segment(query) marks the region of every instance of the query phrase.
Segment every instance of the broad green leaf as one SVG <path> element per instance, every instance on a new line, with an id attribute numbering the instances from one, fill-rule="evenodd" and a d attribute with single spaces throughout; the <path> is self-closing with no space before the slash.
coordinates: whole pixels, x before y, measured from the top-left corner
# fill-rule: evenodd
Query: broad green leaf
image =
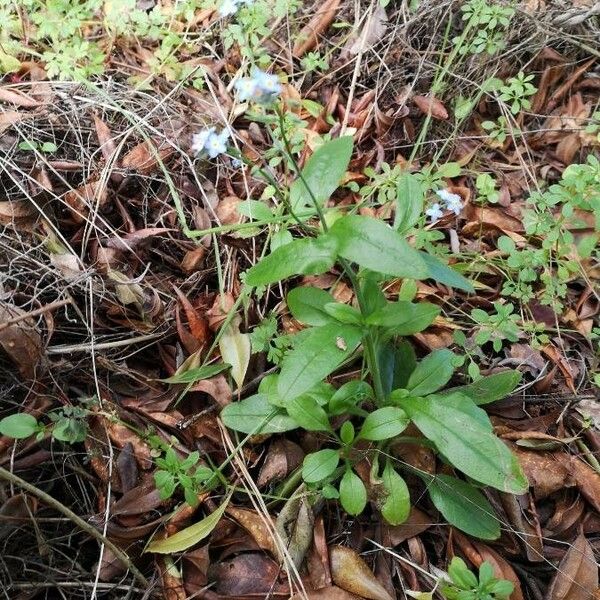
<path id="1" fill-rule="evenodd" d="M 457 584 L 461 589 L 469 590 L 478 588 L 479 584 L 477 577 L 468 569 L 466 564 L 460 557 L 453 557 L 448 569 L 448 573 L 453 582 Z"/>
<path id="2" fill-rule="evenodd" d="M 477 381 L 468 385 L 450 388 L 442 392 L 443 395 L 452 394 L 456 392 L 462 393 L 472 399 L 475 404 L 482 405 L 502 399 L 509 395 L 517 386 L 521 379 L 521 374 L 515 370 L 507 370 L 483 377 Z"/>
<path id="3" fill-rule="evenodd" d="M 373 398 L 373 391 L 370 385 L 363 381 L 359 380 L 352 380 L 342 385 L 333 395 L 329 401 L 329 405 L 328 410 L 331 415 L 340 415 L 350 411 L 358 404 L 369 398 Z"/>
<path id="4" fill-rule="evenodd" d="M 24 439 L 32 435 L 38 431 L 38 424 L 36 419 L 30 413 L 18 413 L 6 417 L 0 420 L 0 434 L 16 439 Z"/>
<path id="5" fill-rule="evenodd" d="M 359 515 L 365 508 L 367 500 L 367 491 L 360 477 L 351 469 L 347 469 L 341 479 L 339 487 L 339 497 L 341 505 L 348 514 L 353 515 Z"/>
<path id="6" fill-rule="evenodd" d="M 458 400 L 455 394 L 451 396 L 430 396 L 423 398 L 410 397 L 399 399 L 398 403 L 406 412 L 422 433 L 435 444 L 439 452 L 455 467 L 475 480 L 509 493 L 522 494 L 528 489 L 528 482 L 522 471 L 516 458 L 502 441 L 496 437 L 490 427 L 484 427 L 482 417 L 474 418 L 474 409 L 478 409 L 477 416 L 484 412 L 465 396 Z"/>
<path id="7" fill-rule="evenodd" d="M 405 388 L 412 373 L 416 367 L 417 363 L 416 355 L 413 346 L 406 340 L 401 340 L 394 350 L 395 366 L 393 380 L 393 389 L 401 388 Z"/>
<path id="8" fill-rule="evenodd" d="M 219 363 L 217 364 L 209 365 L 193 368 L 183 372 L 174 375 L 160 381 L 173 384 L 185 383 L 187 384 L 210 378 L 230 368 L 231 365 L 224 363 Z"/>
<path id="9" fill-rule="evenodd" d="M 265 203 L 254 200 L 247 200 L 239 203 L 236 208 L 238 213 L 254 220 L 268 220 L 272 218 L 273 214 L 270 208 Z"/>
<path id="10" fill-rule="evenodd" d="M 269 403 L 266 394 L 257 394 L 238 402 L 233 402 L 223 408 L 220 416 L 224 424 L 231 429 L 247 434 L 255 434 L 280 433 L 298 428 L 298 424 L 286 413 Z"/>
<path id="11" fill-rule="evenodd" d="M 360 438 L 373 441 L 379 441 L 392 438 L 404 431 L 409 423 L 408 415 L 400 408 L 392 406 L 387 406 L 376 410 L 368 415 L 363 423 L 359 436 Z"/>
<path id="12" fill-rule="evenodd" d="M 224 513 L 231 497 L 231 492 L 216 510 L 199 522 L 192 525 L 165 539 L 155 541 L 150 543 L 145 552 L 151 552 L 163 554 L 171 554 L 184 551 L 195 545 L 210 534 L 218 524 Z"/>
<path id="13" fill-rule="evenodd" d="M 325 449 L 307 455 L 303 460 L 302 474 L 304 481 L 308 483 L 316 483 L 330 476 L 335 470 L 339 463 L 339 452 L 333 449 Z"/>
<path id="14" fill-rule="evenodd" d="M 380 274 L 367 270 L 363 270 L 360 274 L 360 286 L 363 299 L 362 311 L 366 317 L 385 305 L 387 301 L 385 296 L 381 289 L 380 284 L 382 277 Z"/>
<path id="15" fill-rule="evenodd" d="M 435 257 L 426 252 L 420 251 L 419 253 L 421 258 L 426 264 L 429 274 L 426 278 L 431 278 L 445 285 L 469 292 L 475 292 L 474 288 L 470 281 L 461 275 L 455 270 L 445 264 Z"/>
<path id="16" fill-rule="evenodd" d="M 324 308 L 326 313 L 338 322 L 358 325 L 362 323 L 362 317 L 360 311 L 349 305 L 337 302 L 331 302 L 326 304 Z"/>
<path id="17" fill-rule="evenodd" d="M 343 257 L 368 269 L 391 276 L 419 279 L 424 279 L 430 276 L 428 268 L 420 254 L 408 244 L 402 235 L 380 220 L 357 215 L 346 215 L 335 222 L 330 231 L 330 235 L 338 241 L 338 253 Z"/>
<path id="18" fill-rule="evenodd" d="M 384 487 L 387 493 L 387 497 L 381 508 L 381 513 L 387 522 L 392 525 L 398 525 L 404 522 L 408 518 L 410 511 L 410 494 L 405 481 L 395 470 L 389 462 L 387 462 L 382 475 L 382 479 Z"/>
<path id="19" fill-rule="evenodd" d="M 54 426 L 52 430 L 52 437 L 57 440 L 69 443 L 83 442 L 86 438 L 88 432 L 87 428 L 87 424 L 84 420 L 69 418 L 61 418 Z"/>
<path id="20" fill-rule="evenodd" d="M 323 206 L 337 188 L 345 174 L 349 163 L 353 147 L 353 141 L 351 136 L 345 136 L 323 143 L 310 157 L 302 170 L 302 177 L 298 177 L 290 187 L 290 204 L 295 212 L 306 207 L 314 208 L 313 196 L 319 206 Z"/>
<path id="21" fill-rule="evenodd" d="M 309 431 L 330 431 L 331 428 L 328 417 L 323 408 L 315 401 L 317 400 L 306 394 L 293 399 L 286 404 L 286 408 L 290 416 L 297 422 L 299 426 Z"/>
<path id="22" fill-rule="evenodd" d="M 288 401 L 303 394 L 331 373 L 354 352 L 360 343 L 362 332 L 357 326 L 335 323 L 312 329 L 306 336 L 283 360 L 278 382 L 278 391 L 280 396 L 284 401 Z"/>
<path id="23" fill-rule="evenodd" d="M 454 355 L 450 350 L 444 349 L 439 349 L 433 351 L 417 364 L 415 369 L 410 376 L 407 384 L 407 388 L 413 396 L 419 396 L 432 393 L 444 386 L 450 379 L 454 371 L 454 367 L 452 363 Z"/>
<path id="24" fill-rule="evenodd" d="M 250 360 L 251 352 L 251 344 L 249 335 L 240 332 L 239 326 L 242 321 L 237 315 L 227 326 L 223 331 L 219 341 L 219 348 L 223 361 L 231 365 L 231 374 L 238 387 L 242 386 Z"/>
<path id="25" fill-rule="evenodd" d="M 390 329 L 389 334 L 403 336 L 410 335 L 422 331 L 428 327 L 440 313 L 440 307 L 433 304 L 424 302 L 417 304 L 411 302 L 399 301 L 400 302 L 389 303 L 385 306 L 369 316 L 366 321 L 368 325 L 383 326 Z"/>
<path id="26" fill-rule="evenodd" d="M 473 486 L 459 479 L 439 473 L 428 485 L 428 490 L 433 503 L 449 523 L 468 534 L 483 539 L 492 540 L 500 537 L 500 521 L 496 516 L 491 505 L 482 493 Z"/>
<path id="27" fill-rule="evenodd" d="M 396 211 L 394 221 L 394 229 L 404 234 L 416 223 L 423 212 L 423 208 L 424 196 L 423 187 L 417 177 L 413 174 L 405 173 L 400 178 L 397 183 Z"/>
<path id="28" fill-rule="evenodd" d="M 257 264 L 247 271 L 245 282 L 251 286 L 258 286 L 272 284 L 295 275 L 308 274 L 320 274 L 330 269 L 335 261 L 337 253 L 336 241 L 327 235 L 316 238 L 306 238 L 295 240 L 278 248 L 273 252 L 260 260 Z"/>
<path id="29" fill-rule="evenodd" d="M 335 320 L 326 312 L 324 307 L 335 300 L 331 294 L 318 288 L 312 287 L 298 287 L 291 290 L 286 297 L 286 301 L 289 309 L 295 319 L 307 325 L 318 326 L 325 325 Z"/>

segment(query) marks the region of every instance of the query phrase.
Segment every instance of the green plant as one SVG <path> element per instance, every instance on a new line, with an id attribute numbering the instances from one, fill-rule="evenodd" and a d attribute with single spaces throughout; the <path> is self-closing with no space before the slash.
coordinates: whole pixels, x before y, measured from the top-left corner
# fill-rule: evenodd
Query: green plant
<path id="1" fill-rule="evenodd" d="M 80 399 L 80 405 L 69 405 L 53 410 L 48 413 L 51 424 L 47 426 L 41 423 L 30 414 L 26 413 L 17 413 L 6 417 L 0 420 L 0 433 L 15 439 L 25 439 L 35 434 L 37 440 L 43 439 L 48 432 L 54 440 L 66 442 L 71 444 L 84 441 L 88 432 L 87 419 L 90 413 L 90 408 L 96 399 Z"/>
<path id="2" fill-rule="evenodd" d="M 596 110 L 591 116 L 590 123 L 586 126 L 585 131 L 587 133 L 596 136 L 596 141 L 600 143 L 600 110 Z"/>
<path id="3" fill-rule="evenodd" d="M 473 288 L 468 281 L 434 257 L 409 245 L 404 237 L 422 216 L 422 178 L 406 175 L 400 196 L 400 212 L 394 228 L 379 220 L 353 214 L 323 215 L 323 206 L 337 186 L 348 166 L 352 149 L 352 138 L 344 137 L 327 142 L 313 154 L 290 188 L 288 204 L 296 209 L 312 207 L 320 221 L 320 229 L 306 228 L 307 237 L 293 239 L 261 259 L 243 278 L 247 288 L 263 288 L 298 275 L 317 275 L 337 265 L 351 283 L 357 298 L 355 306 L 337 302 L 328 292 L 312 287 L 293 287 L 286 299 L 291 314 L 307 328 L 289 337 L 291 348 L 282 359 L 277 373 L 262 380 L 257 394 L 224 407 L 220 417 L 227 426 L 248 435 L 278 433 L 299 428 L 324 434 L 328 446 L 306 456 L 301 473 L 306 484 L 326 497 L 338 497 L 348 514 L 360 514 L 370 493 L 388 522 L 401 523 L 411 509 L 408 489 L 399 468 L 424 479 L 434 504 L 451 523 L 474 535 L 492 539 L 499 535 L 498 523 L 489 504 L 476 485 L 450 475 L 432 476 L 393 461 L 393 444 L 403 440 L 436 448 L 445 460 L 477 482 L 509 492 L 522 492 L 528 484 L 514 456 L 493 433 L 489 419 L 478 405 L 511 391 L 519 379 L 515 372 L 501 373 L 502 377 L 482 378 L 475 388 L 468 386 L 442 391 L 453 375 L 457 358 L 448 350 L 438 350 L 418 361 L 410 344 L 403 338 L 428 328 L 440 311 L 436 305 L 405 300 L 387 301 L 382 289 L 387 280 L 401 278 L 407 281 L 430 278 L 469 292 Z M 340 366 L 362 361 L 364 378 L 349 382 L 337 390 L 324 380 Z M 354 467 L 366 458 L 372 466 L 370 481 L 365 483 Z M 412 421 L 424 436 L 403 438 L 401 434 Z M 430 185 L 439 179 L 430 170 L 427 180 Z"/>
<path id="4" fill-rule="evenodd" d="M 209 489 L 215 484 L 217 480 L 213 469 L 199 464 L 199 451 L 191 452 L 185 459 L 179 459 L 173 447 L 167 447 L 162 457 L 154 458 L 158 468 L 154 473 L 154 480 L 161 499 L 165 500 L 171 497 L 181 488 L 187 503 L 191 506 L 198 506 L 198 494 L 202 491 Z"/>
<path id="5" fill-rule="evenodd" d="M 528 110 L 531 106 L 531 102 L 528 98 L 536 93 L 538 89 L 530 82 L 534 79 L 534 75 L 526 75 L 522 72 L 519 72 L 516 77 L 509 78 L 505 84 L 499 88 L 499 99 L 510 104 L 511 113 L 515 115 L 524 109 Z"/>
<path id="6" fill-rule="evenodd" d="M 475 185 L 478 194 L 475 200 L 482 203 L 497 203 L 499 199 L 499 193 L 496 188 L 496 181 L 492 176 L 487 173 L 481 173 L 476 177 Z"/>
<path id="7" fill-rule="evenodd" d="M 46 142 L 40 143 L 33 141 L 23 141 L 18 144 L 18 148 L 21 150 L 30 151 L 38 150 L 39 152 L 46 153 L 52 153 L 57 150 L 57 146 L 52 142 Z"/>
<path id="8" fill-rule="evenodd" d="M 474 339 L 477 344 L 482 345 L 491 341 L 493 348 L 498 353 L 501 349 L 504 341 L 518 342 L 521 332 L 519 325 L 520 318 L 518 314 L 513 314 L 514 308 L 513 304 L 503 304 L 499 302 L 494 302 L 493 304 L 496 314 L 490 314 L 480 309 L 472 309 L 471 316 L 478 326 Z"/>
<path id="9" fill-rule="evenodd" d="M 304 69 L 309 72 L 318 71 L 325 71 L 329 69 L 329 63 L 327 59 L 317 52 L 309 52 L 301 59 L 301 64 Z"/>
<path id="10" fill-rule="evenodd" d="M 447 600 L 507 600 L 515 589 L 512 582 L 494 577 L 493 565 L 486 561 L 481 564 L 477 578 L 467 567 L 464 561 L 458 557 L 454 557 L 448 568 L 449 582 L 441 582 L 441 592 Z"/>
<path id="11" fill-rule="evenodd" d="M 491 142 L 500 145 L 504 144 L 508 136 L 509 132 L 513 133 L 517 131 L 515 127 L 513 126 L 509 129 L 507 121 L 504 116 L 500 116 L 496 121 L 485 121 L 481 123 L 481 127 L 486 131 Z"/>
<path id="12" fill-rule="evenodd" d="M 462 18 L 470 28 L 475 29 L 475 35 L 470 41 L 466 42 L 460 37 L 454 38 L 454 43 L 459 46 L 459 54 L 480 54 L 484 52 L 490 55 L 496 54 L 506 46 L 504 32 L 509 25 L 515 11 L 512 7 L 494 3 L 489 3 L 485 0 L 470 0 L 461 6 Z"/>

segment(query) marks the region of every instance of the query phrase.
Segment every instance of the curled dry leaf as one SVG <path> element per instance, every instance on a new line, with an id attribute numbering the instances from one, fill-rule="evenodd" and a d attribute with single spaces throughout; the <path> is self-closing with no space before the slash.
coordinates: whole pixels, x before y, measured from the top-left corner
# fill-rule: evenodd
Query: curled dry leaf
<path id="1" fill-rule="evenodd" d="M 518 460 L 534 492 L 536 498 L 540 499 L 546 497 L 555 492 L 565 488 L 573 486 L 575 483 L 570 474 L 569 469 L 564 463 L 562 459 L 563 455 L 559 452 L 555 453 L 530 451 L 526 451 L 515 445 L 512 445 L 512 449 Z"/>
<path id="2" fill-rule="evenodd" d="M 347 591 L 371 600 L 392 600 L 391 596 L 379 582 L 362 558 L 353 550 L 347 547 L 335 545 L 329 548 L 332 579 L 337 586 Z"/>
<path id="3" fill-rule="evenodd" d="M 13 104 L 25 108 L 35 108 L 41 105 L 40 101 L 35 100 L 29 96 L 19 91 L 14 91 L 4 88 L 0 88 L 0 101 L 3 102 Z"/>
<path id="4" fill-rule="evenodd" d="M 107 199 L 107 192 L 105 184 L 100 181 L 93 181 L 85 184 L 74 190 L 67 192 L 64 197 L 66 204 L 70 207 L 73 220 L 77 223 L 83 223 L 90 211 L 104 206 Z"/>
<path id="5" fill-rule="evenodd" d="M 579 535 L 562 560 L 559 565 L 546 597 L 549 600 L 592 600 L 598 587 L 598 569 L 592 547 L 583 535 Z"/>
<path id="6" fill-rule="evenodd" d="M 271 445 L 259 475 L 257 482 L 258 487 L 264 487 L 268 484 L 282 479 L 301 464 L 304 457 L 304 453 L 301 447 L 290 440 L 278 438 Z"/>
<path id="7" fill-rule="evenodd" d="M 232 507 L 228 507 L 226 513 L 232 517 L 249 533 L 260 548 L 268 552 L 275 557 L 279 556 L 277 545 L 273 537 L 272 530 L 274 526 L 271 522 L 270 528 L 264 520 L 271 518 L 264 515 L 259 515 L 256 511 Z"/>
<path id="8" fill-rule="evenodd" d="M 586 463 L 574 456 L 570 456 L 570 464 L 571 472 L 581 493 L 592 506 L 600 513 L 600 475 Z"/>
<path id="9" fill-rule="evenodd" d="M 349 38 L 342 50 L 340 59 L 350 56 L 354 56 L 371 48 L 381 40 L 387 31 L 388 23 L 388 16 L 382 3 L 377 3 L 372 13 L 368 17 L 363 27 L 360 31 L 355 31 Z"/>
<path id="10" fill-rule="evenodd" d="M 303 493 L 304 489 L 303 485 L 284 505 L 276 521 L 276 528 L 287 549 L 288 553 L 296 567 L 300 567 L 313 539 L 314 517 L 312 509 L 306 496 Z"/>
<path id="11" fill-rule="evenodd" d="M 16 201 L 0 201 L 0 225 L 10 225 L 19 230 L 24 227 L 30 226 L 36 219 L 36 211 L 33 205 L 28 200 L 18 200 Z"/>
<path id="12" fill-rule="evenodd" d="M 34 324 L 33 319 L 26 318 L 0 329 L 0 345 L 8 356 L 17 366 L 22 376 L 28 379 L 34 379 L 36 368 L 42 357 L 42 339 Z M 0 323 L 4 323 L 16 317 L 22 317 L 27 313 L 18 307 L 0 303 Z"/>
<path id="13" fill-rule="evenodd" d="M 126 169 L 130 169 L 142 174 L 146 175 L 152 172 L 162 163 L 175 153 L 175 149 L 166 143 L 145 141 L 136 146 L 125 155 L 121 162 L 121 166 Z"/>
<path id="14" fill-rule="evenodd" d="M 440 120 L 446 120 L 449 116 L 448 112 L 443 103 L 433 96 L 413 95 L 412 100 L 422 113 L 426 115 L 430 113 L 433 118 Z"/>
<path id="15" fill-rule="evenodd" d="M 315 47 L 318 41 L 318 37 L 327 29 L 335 17 L 338 8 L 340 4 L 340 0 L 327 0 L 321 4 L 316 12 L 309 22 L 303 28 L 298 35 L 298 39 L 294 46 L 292 53 L 295 58 L 300 58 L 308 51 Z"/>
<path id="16" fill-rule="evenodd" d="M 223 361 L 231 365 L 231 374 L 238 387 L 242 386 L 250 360 L 251 350 L 250 335 L 241 333 L 239 327 L 241 321 L 240 317 L 236 316 L 223 332 L 219 341 L 219 347 Z"/>

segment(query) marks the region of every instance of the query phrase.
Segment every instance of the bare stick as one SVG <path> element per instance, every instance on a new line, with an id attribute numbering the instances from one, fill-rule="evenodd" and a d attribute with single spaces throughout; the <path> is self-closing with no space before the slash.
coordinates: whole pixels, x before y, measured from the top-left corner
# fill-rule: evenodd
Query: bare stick
<path id="1" fill-rule="evenodd" d="M 34 310 L 24 314 L 16 316 L 0 324 L 0 331 L 14 324 L 32 317 L 48 312 L 66 305 L 71 303 L 71 299 L 65 299 L 63 300 L 56 301 Z"/>

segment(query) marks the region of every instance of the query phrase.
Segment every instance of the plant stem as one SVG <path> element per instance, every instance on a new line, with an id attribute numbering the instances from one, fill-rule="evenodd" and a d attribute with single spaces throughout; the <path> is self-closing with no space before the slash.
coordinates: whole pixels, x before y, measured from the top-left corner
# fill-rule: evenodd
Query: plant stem
<path id="1" fill-rule="evenodd" d="M 14 474 L 0 466 L 0 478 L 19 487 L 64 515 L 101 544 L 105 546 L 112 551 L 116 558 L 120 560 L 139 582 L 146 588 L 148 585 L 148 581 L 132 562 L 128 555 L 119 548 L 95 528 L 77 515 L 67 507 L 48 494 Z"/>

